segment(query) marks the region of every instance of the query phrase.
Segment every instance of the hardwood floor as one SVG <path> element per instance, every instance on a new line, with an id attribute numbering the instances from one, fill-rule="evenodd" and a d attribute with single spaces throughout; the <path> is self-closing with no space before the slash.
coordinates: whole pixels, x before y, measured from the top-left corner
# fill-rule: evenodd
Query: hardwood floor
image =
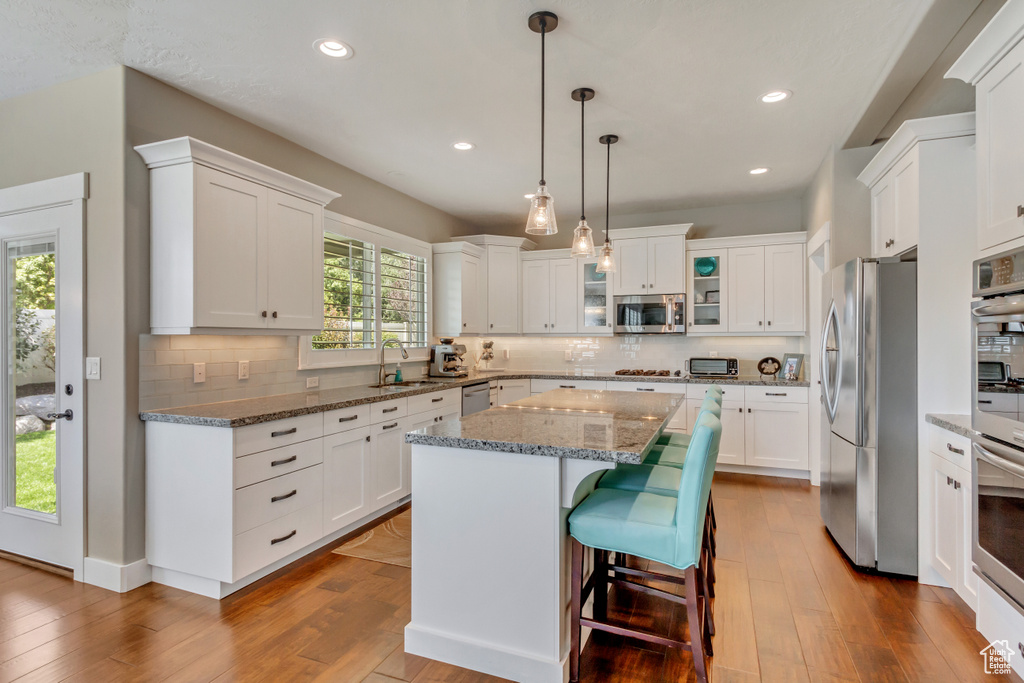
<path id="1" fill-rule="evenodd" d="M 409 619 L 410 569 L 332 554 L 325 550 L 220 602 L 154 584 L 120 595 L 0 559 L 0 681 L 364 681 L 368 683 L 477 683 L 499 679 L 404 654 L 402 632 Z M 798 481 L 719 473 L 715 480 L 718 544 L 715 656 L 712 680 L 718 683 L 752 683 L 756 681 L 1000 681 L 983 673 L 979 651 L 987 644 L 973 628 L 974 614 L 951 590 L 853 572 L 825 534 L 818 515 L 818 490 Z M 580 680 L 607 682 L 691 681 L 695 675 L 688 654 L 620 640 L 598 632 L 584 650 Z M 624 622 L 677 634 L 685 629 L 685 608 L 666 608 L 647 596 L 612 589 L 608 613 Z"/>

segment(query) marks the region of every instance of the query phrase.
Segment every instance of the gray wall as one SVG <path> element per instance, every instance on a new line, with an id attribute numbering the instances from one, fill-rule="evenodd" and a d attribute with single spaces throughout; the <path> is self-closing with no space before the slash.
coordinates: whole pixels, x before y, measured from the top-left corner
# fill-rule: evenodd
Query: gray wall
<path id="1" fill-rule="evenodd" d="M 880 148 L 880 144 L 871 147 L 842 150 L 830 148 L 803 198 L 802 205 L 802 224 L 810 235 L 815 235 L 827 221 L 831 227 L 831 264 L 837 265 L 854 258 L 870 256 L 871 242 L 870 191 L 856 178 Z"/>

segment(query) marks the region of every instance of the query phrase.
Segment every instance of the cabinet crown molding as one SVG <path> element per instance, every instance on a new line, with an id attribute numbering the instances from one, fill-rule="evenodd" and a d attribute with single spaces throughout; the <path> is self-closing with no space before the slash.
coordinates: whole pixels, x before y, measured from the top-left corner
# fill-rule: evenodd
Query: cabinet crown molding
<path id="1" fill-rule="evenodd" d="M 974 86 L 1011 50 L 1024 38 L 1024 0 L 1009 0 L 996 14 L 945 74 L 945 78 L 958 79 Z"/>
<path id="2" fill-rule="evenodd" d="M 687 251 L 696 250 L 733 248 L 782 244 L 806 243 L 808 235 L 802 231 L 795 232 L 775 233 L 742 236 L 736 236 L 687 240 L 686 247 Z"/>
<path id="3" fill-rule="evenodd" d="M 859 175 L 858 180 L 869 188 L 876 184 L 914 145 L 924 141 L 969 136 L 974 136 L 976 128 L 976 116 L 974 112 L 908 120 L 904 122 L 878 152 Z"/>
<path id="4" fill-rule="evenodd" d="M 460 241 L 443 243 L 436 243 L 431 245 L 433 255 L 434 254 L 459 253 L 464 253 L 481 258 L 485 255 L 485 251 L 483 248 L 468 242 Z"/>
<path id="5" fill-rule="evenodd" d="M 693 226 L 693 222 L 684 224 L 677 224 L 657 226 L 626 228 L 622 228 L 609 230 L 609 239 L 620 239 L 682 235 L 686 237 Z M 595 230 L 595 235 L 600 231 Z"/>
<path id="6" fill-rule="evenodd" d="M 452 242 L 462 241 L 482 247 L 491 246 L 513 246 L 525 251 L 531 251 L 537 248 L 537 244 L 526 238 L 499 235 L 483 234 L 479 235 L 458 236 L 449 238 Z"/>
<path id="7" fill-rule="evenodd" d="M 282 191 L 323 206 L 342 195 L 341 194 L 188 136 L 141 145 L 134 147 L 146 163 L 148 168 L 152 169 L 189 163 L 196 163 Z"/>

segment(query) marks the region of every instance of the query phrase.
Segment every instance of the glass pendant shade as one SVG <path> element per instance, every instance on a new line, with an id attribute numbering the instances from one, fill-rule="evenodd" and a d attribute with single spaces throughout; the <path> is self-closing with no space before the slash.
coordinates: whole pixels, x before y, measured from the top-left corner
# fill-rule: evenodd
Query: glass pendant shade
<path id="1" fill-rule="evenodd" d="M 572 245 L 571 256 L 579 258 L 588 258 L 595 256 L 595 249 L 593 241 L 592 232 L 585 219 L 582 219 L 574 231 L 574 237 Z"/>
<path id="2" fill-rule="evenodd" d="M 525 230 L 527 234 L 538 235 L 552 235 L 557 233 L 557 225 L 553 203 L 553 199 L 544 186 L 540 186 L 531 201 L 531 206 Z"/>
<path id="3" fill-rule="evenodd" d="M 615 273 L 616 269 L 613 249 L 610 242 L 605 242 L 600 253 L 596 268 L 596 272 L 601 273 Z"/>

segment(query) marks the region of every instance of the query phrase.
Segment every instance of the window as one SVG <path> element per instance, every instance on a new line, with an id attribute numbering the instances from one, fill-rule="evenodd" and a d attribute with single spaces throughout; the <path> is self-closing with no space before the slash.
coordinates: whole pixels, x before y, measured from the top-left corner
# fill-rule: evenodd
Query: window
<path id="1" fill-rule="evenodd" d="M 317 336 L 300 338 L 299 368 L 310 368 L 371 364 L 379 362 L 377 350 L 384 339 L 398 339 L 406 345 L 413 360 L 426 360 L 429 356 L 429 260 L 430 244 L 357 221 L 325 213 L 324 258 L 324 330 Z M 400 353 L 395 347 L 388 347 L 385 357 L 390 359 Z"/>

